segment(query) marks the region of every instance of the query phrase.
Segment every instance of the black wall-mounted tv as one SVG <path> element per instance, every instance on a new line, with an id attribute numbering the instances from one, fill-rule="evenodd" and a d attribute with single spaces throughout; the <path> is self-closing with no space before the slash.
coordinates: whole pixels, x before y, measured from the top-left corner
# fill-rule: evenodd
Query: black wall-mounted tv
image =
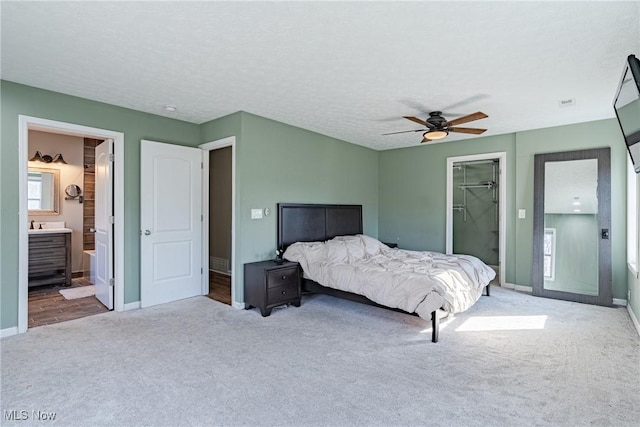
<path id="1" fill-rule="evenodd" d="M 628 152 L 631 158 L 634 169 L 636 173 L 640 173 L 640 60 L 633 55 L 629 55 L 626 62 L 620 83 L 619 83 L 614 101 L 614 107 L 618 121 L 622 131 Z"/>

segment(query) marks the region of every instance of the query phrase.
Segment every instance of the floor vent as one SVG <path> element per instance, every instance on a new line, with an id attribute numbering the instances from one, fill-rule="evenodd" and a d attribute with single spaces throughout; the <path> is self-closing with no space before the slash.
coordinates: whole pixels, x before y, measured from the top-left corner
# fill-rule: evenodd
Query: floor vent
<path id="1" fill-rule="evenodd" d="M 229 274 L 230 271 L 229 266 L 229 260 L 224 258 L 214 257 L 210 257 L 210 260 L 209 269 L 218 272 L 226 274 Z"/>

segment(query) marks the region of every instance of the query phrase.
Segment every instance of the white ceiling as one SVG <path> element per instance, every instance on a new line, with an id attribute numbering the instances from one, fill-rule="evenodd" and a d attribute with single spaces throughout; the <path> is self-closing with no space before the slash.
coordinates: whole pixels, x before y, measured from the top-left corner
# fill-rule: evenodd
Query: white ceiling
<path id="1" fill-rule="evenodd" d="M 3 79 L 200 124 L 242 110 L 378 150 L 419 145 L 420 132 L 388 136 L 380 134 L 421 128 L 400 116 L 413 114 L 424 119 L 429 110 L 444 110 L 448 119 L 481 110 L 490 117 L 463 126 L 489 128 L 485 136 L 614 117 L 612 102 L 627 54 L 640 55 L 640 2 L 196 2 L 1 2 L 2 46 L 0 75 Z M 453 133 L 445 141 L 479 137 Z M 575 106 L 560 107 L 559 100 L 575 99 Z M 167 103 L 179 108 L 174 114 L 163 110 Z"/>

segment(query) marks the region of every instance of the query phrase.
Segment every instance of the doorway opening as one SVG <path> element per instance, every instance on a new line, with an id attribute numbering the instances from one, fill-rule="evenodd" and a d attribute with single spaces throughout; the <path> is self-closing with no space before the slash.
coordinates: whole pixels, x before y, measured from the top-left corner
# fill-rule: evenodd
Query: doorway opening
<path id="1" fill-rule="evenodd" d="M 228 146 L 209 151 L 209 261 L 208 265 L 209 275 L 209 297 L 220 302 L 231 305 L 231 285 L 232 267 L 231 244 L 231 203 L 232 189 L 231 182 L 232 174 L 231 170 L 232 164 L 232 148 Z"/>
<path id="2" fill-rule="evenodd" d="M 447 158 L 447 195 L 446 254 L 456 253 L 474 255 L 497 272 L 493 284 L 505 284 L 505 269 L 506 223 L 505 219 L 506 179 L 505 173 L 506 153 L 500 152 L 466 156 L 453 157 Z"/>
<path id="3" fill-rule="evenodd" d="M 37 153 L 28 161 L 28 218 L 30 226 L 29 239 L 28 307 L 28 328 L 71 320 L 105 312 L 109 310 L 95 295 L 95 281 L 96 269 L 94 240 L 95 212 L 95 147 L 104 140 L 33 130 L 28 131 L 28 154 Z M 54 162 L 52 155 L 45 153 L 55 153 L 59 160 Z M 54 174 L 58 180 L 53 181 L 46 178 Z"/>
<path id="4" fill-rule="evenodd" d="M 116 157 L 123 159 L 123 145 L 124 137 L 123 133 L 20 115 L 19 120 L 19 210 L 18 333 L 23 333 L 30 327 L 59 322 L 107 311 L 114 308 L 118 311 L 124 311 L 123 248 L 124 227 L 121 219 L 124 215 L 123 202 L 123 161 L 113 162 Z M 108 179 L 99 179 L 114 197 L 105 198 L 103 202 L 109 206 L 108 243 L 100 254 L 106 254 L 107 263 L 94 259 L 93 277 L 108 277 L 102 288 L 92 289 L 92 259 L 85 250 L 91 239 L 85 238 L 95 231 L 95 187 L 86 173 L 96 167 L 88 159 L 96 146 L 108 146 L 112 147 Z M 44 194 L 40 183 L 31 181 L 31 170 L 35 167 L 36 150 L 45 161 L 36 163 L 39 169 L 51 170 L 59 179 L 51 187 L 50 196 Z M 38 211 L 39 203 L 49 197 L 55 201 L 55 209 Z M 59 264 L 44 267 L 54 261 Z"/>
<path id="5" fill-rule="evenodd" d="M 240 304 L 236 300 L 234 265 L 235 257 L 235 137 L 229 137 L 223 139 L 199 145 L 204 152 L 203 163 L 203 265 L 208 267 L 208 274 L 203 276 L 203 293 L 213 299 L 237 308 L 244 308 L 244 304 Z"/>

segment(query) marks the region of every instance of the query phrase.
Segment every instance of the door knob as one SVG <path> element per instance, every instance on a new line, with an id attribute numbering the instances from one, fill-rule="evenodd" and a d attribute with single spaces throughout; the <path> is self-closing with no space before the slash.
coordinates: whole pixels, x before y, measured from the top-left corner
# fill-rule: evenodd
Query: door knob
<path id="1" fill-rule="evenodd" d="M 91 233 L 96 233 L 96 229 L 94 228 L 90 228 L 89 231 Z"/>
<path id="2" fill-rule="evenodd" d="M 144 234 L 148 236 L 149 235 L 151 234 L 150 230 L 145 230 Z"/>

